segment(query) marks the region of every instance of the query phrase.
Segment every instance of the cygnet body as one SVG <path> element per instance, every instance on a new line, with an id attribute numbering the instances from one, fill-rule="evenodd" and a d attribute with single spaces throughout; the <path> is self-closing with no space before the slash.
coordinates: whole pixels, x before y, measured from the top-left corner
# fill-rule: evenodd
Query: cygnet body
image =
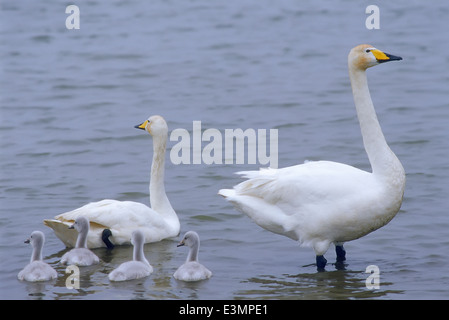
<path id="1" fill-rule="evenodd" d="M 92 251 L 88 249 L 86 244 L 87 240 L 87 235 L 89 231 L 89 221 L 85 216 L 81 216 L 76 219 L 74 224 L 70 228 L 75 228 L 78 232 L 78 236 L 75 248 L 64 254 L 61 259 L 61 264 L 83 266 L 87 266 L 99 263 L 99 259 Z"/>
<path id="2" fill-rule="evenodd" d="M 185 281 L 196 281 L 208 279 L 212 276 L 212 272 L 203 265 L 199 263 L 198 259 L 198 255 L 200 243 L 199 235 L 193 231 L 188 231 L 178 245 L 177 247 L 187 245 L 189 248 L 189 253 L 185 263 L 179 267 L 173 275 L 175 279 Z"/>
<path id="3" fill-rule="evenodd" d="M 153 268 L 145 257 L 143 249 L 145 241 L 145 236 L 141 230 L 137 230 L 132 233 L 132 237 L 131 242 L 134 246 L 133 251 L 133 260 L 125 262 L 111 272 L 108 277 L 109 277 L 110 281 L 123 281 L 143 278 L 149 276 L 153 272 Z"/>
<path id="4" fill-rule="evenodd" d="M 31 234 L 30 238 L 25 241 L 25 243 L 31 243 L 33 250 L 30 263 L 22 270 L 18 274 L 18 279 L 33 282 L 42 281 L 46 281 L 51 280 L 57 278 L 57 272 L 48 264 L 42 261 L 42 250 L 45 240 L 44 234 L 40 231 L 35 231 Z"/>

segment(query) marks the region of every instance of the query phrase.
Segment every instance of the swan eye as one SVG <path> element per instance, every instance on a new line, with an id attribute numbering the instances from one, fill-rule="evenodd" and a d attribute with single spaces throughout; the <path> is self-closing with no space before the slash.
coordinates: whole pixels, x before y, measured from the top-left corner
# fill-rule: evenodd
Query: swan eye
<path id="1" fill-rule="evenodd" d="M 369 53 L 371 50 L 372 49 L 366 49 L 366 53 Z"/>

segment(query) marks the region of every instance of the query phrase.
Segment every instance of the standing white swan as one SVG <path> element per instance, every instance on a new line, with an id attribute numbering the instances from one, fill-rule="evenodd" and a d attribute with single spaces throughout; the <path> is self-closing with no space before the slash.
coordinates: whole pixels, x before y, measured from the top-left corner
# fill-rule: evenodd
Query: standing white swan
<path id="1" fill-rule="evenodd" d="M 303 164 L 279 169 L 264 169 L 239 173 L 250 179 L 237 185 L 232 189 L 223 189 L 218 192 L 239 210 L 245 213 L 260 226 L 272 232 L 277 233 L 298 241 L 302 245 L 313 247 L 316 254 L 317 269 L 323 270 L 327 261 L 323 256 L 332 242 L 336 245 L 337 261 L 345 261 L 344 242 L 359 238 L 387 224 L 398 212 L 402 202 L 405 185 L 405 172 L 400 162 L 387 144 L 378 121 L 370 95 L 366 74 L 366 69 L 384 62 L 398 60 L 402 58 L 387 54 L 369 45 L 359 45 L 351 50 L 348 57 L 349 72 L 354 99 L 364 144 L 372 169 L 372 173 L 361 170 L 348 165 L 327 161 L 308 162 Z"/>
<path id="2" fill-rule="evenodd" d="M 168 238 L 176 237 L 180 231 L 180 222 L 166 195 L 164 183 L 165 154 L 168 135 L 168 128 L 163 116 L 153 116 L 134 128 L 145 130 L 153 136 L 153 157 L 151 171 L 151 178 L 149 187 L 151 208 L 141 203 L 129 201 L 105 200 L 91 203 L 72 211 L 58 215 L 53 219 L 44 220 L 44 224 L 52 228 L 57 236 L 67 247 L 74 247 L 76 239 L 76 234 L 66 229 L 78 216 L 84 216 L 89 218 L 91 225 L 91 230 L 87 239 L 88 248 L 105 247 L 111 248 L 115 245 L 129 244 L 133 230 L 140 229 L 144 233 L 146 242 L 156 242 Z"/>
<path id="3" fill-rule="evenodd" d="M 200 242 L 199 236 L 196 232 L 192 231 L 188 231 L 180 242 L 177 246 L 182 246 L 187 245 L 189 248 L 189 252 L 185 263 L 178 268 L 173 275 L 175 279 L 185 281 L 196 281 L 208 279 L 212 276 L 212 272 L 203 265 L 198 262 L 198 257 Z"/>
<path id="4" fill-rule="evenodd" d="M 57 278 L 57 272 L 49 264 L 45 263 L 42 259 L 42 250 L 45 240 L 44 234 L 40 231 L 35 231 L 31 234 L 30 238 L 25 241 L 25 243 L 31 243 L 33 250 L 30 263 L 22 270 L 18 274 L 18 279 L 33 282 L 42 281 L 46 281 L 51 280 Z"/>
<path id="5" fill-rule="evenodd" d="M 70 251 L 65 253 L 62 257 L 60 263 L 66 265 L 88 266 L 100 263 L 99 262 L 99 258 L 90 250 L 86 247 L 88 232 L 89 234 L 89 220 L 85 217 L 81 216 L 77 217 L 73 225 L 68 228 L 72 229 L 76 229 L 78 233 L 78 236 L 75 248 L 71 249 Z"/>
<path id="6" fill-rule="evenodd" d="M 153 268 L 145 257 L 143 249 L 144 247 L 145 238 L 143 234 L 139 229 L 133 232 L 131 241 L 134 247 L 133 250 L 133 260 L 125 262 L 111 272 L 107 277 L 112 281 L 125 281 L 129 280 L 138 279 L 149 276 L 153 272 Z"/>

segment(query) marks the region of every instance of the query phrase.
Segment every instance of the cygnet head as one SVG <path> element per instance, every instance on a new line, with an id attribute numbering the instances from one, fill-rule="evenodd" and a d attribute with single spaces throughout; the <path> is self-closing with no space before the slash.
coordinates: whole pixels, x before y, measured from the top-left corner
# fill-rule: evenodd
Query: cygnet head
<path id="1" fill-rule="evenodd" d="M 150 117 L 141 124 L 140 125 L 136 125 L 135 128 L 141 129 L 146 131 L 152 135 L 152 136 L 156 136 L 167 135 L 168 131 L 168 127 L 166 122 L 164 118 L 163 117 L 158 115 L 155 115 Z"/>
<path id="2" fill-rule="evenodd" d="M 194 231 L 188 231 L 184 236 L 177 246 L 178 247 L 186 245 L 189 247 L 192 247 L 199 244 L 199 235 Z"/>
<path id="3" fill-rule="evenodd" d="M 31 234 L 30 238 L 24 241 L 24 243 L 31 244 L 33 248 L 38 248 L 42 247 L 45 240 L 45 237 L 43 232 L 39 231 L 33 231 Z"/>
<path id="4" fill-rule="evenodd" d="M 145 241 L 145 237 L 142 231 L 140 230 L 136 230 L 132 232 L 131 242 L 134 246 L 143 244 Z"/>
<path id="5" fill-rule="evenodd" d="M 88 218 L 84 217 L 85 216 L 81 216 L 77 218 L 76 219 L 73 225 L 68 228 L 71 229 L 76 229 L 78 232 L 79 233 L 85 232 L 86 234 L 89 230 L 89 222 Z"/>
<path id="6" fill-rule="evenodd" d="M 31 262 L 38 260 L 42 260 L 42 249 L 44 244 L 45 238 L 44 234 L 40 231 L 33 231 L 31 234 L 30 238 L 29 238 L 23 242 L 27 243 L 31 243 L 31 244 L 33 248 L 33 252 L 31 258 Z"/>
<path id="7" fill-rule="evenodd" d="M 366 44 L 362 44 L 355 47 L 351 50 L 348 56 L 348 64 L 350 69 L 354 69 L 365 70 L 368 68 L 385 62 L 402 60 L 402 58 L 397 56 L 391 55 L 380 50 L 370 45 Z"/>

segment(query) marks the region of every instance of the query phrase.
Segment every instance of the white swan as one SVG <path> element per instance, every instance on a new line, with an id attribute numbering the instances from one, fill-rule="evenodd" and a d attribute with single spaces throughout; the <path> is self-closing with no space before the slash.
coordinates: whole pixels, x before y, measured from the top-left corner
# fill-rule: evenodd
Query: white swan
<path id="1" fill-rule="evenodd" d="M 264 169 L 239 173 L 250 179 L 237 185 L 232 189 L 223 189 L 218 192 L 239 210 L 245 213 L 260 226 L 272 232 L 277 233 L 298 241 L 302 245 L 311 246 L 315 251 L 318 270 L 323 270 L 327 262 L 323 255 L 332 243 L 336 244 L 337 261 L 345 261 L 344 242 L 359 238 L 387 224 L 398 212 L 402 202 L 405 185 L 405 172 L 399 160 L 387 145 L 376 115 L 367 83 L 366 69 L 384 62 L 398 60 L 402 58 L 387 54 L 369 45 L 359 45 L 351 50 L 348 57 L 349 72 L 355 104 L 364 144 L 372 169 L 372 173 L 360 170 L 351 166 L 339 163 L 326 161 L 309 162 L 299 165 L 278 169 Z"/>
<path id="2" fill-rule="evenodd" d="M 31 243 L 33 250 L 30 263 L 22 270 L 18 274 L 18 279 L 33 282 L 42 281 L 46 281 L 51 280 L 57 278 L 57 272 L 49 264 L 45 263 L 42 259 L 42 250 L 45 240 L 44 234 L 40 231 L 35 231 L 31 233 L 31 237 L 24 242 L 27 243 Z"/>
<path id="3" fill-rule="evenodd" d="M 149 132 L 153 137 L 153 158 L 151 171 L 150 192 L 150 200 L 151 208 L 141 203 L 129 201 L 105 200 L 91 203 L 72 211 L 58 215 L 53 219 L 44 220 L 44 224 L 53 229 L 58 238 L 62 240 L 66 246 L 73 247 L 76 240 L 76 234 L 70 233 L 67 227 L 79 216 L 84 216 L 89 218 L 91 225 L 91 231 L 88 236 L 87 243 L 88 248 L 101 247 L 126 244 L 130 244 L 131 235 L 134 230 L 139 229 L 144 233 L 147 242 L 156 242 L 168 238 L 176 237 L 180 231 L 180 222 L 165 193 L 164 176 L 165 152 L 168 134 L 168 128 L 164 119 L 160 116 L 153 116 L 141 124 L 135 127 Z M 109 229 L 112 234 L 110 238 L 112 242 L 104 241 L 108 237 L 103 234 L 104 229 Z"/>
<path id="4" fill-rule="evenodd" d="M 198 259 L 198 255 L 200 243 L 199 235 L 193 231 L 188 231 L 180 242 L 177 246 L 182 246 L 186 245 L 189 247 L 189 251 L 188 256 L 185 263 L 178 268 L 173 275 L 175 279 L 185 281 L 196 281 L 208 279 L 212 276 L 212 272 L 206 268 L 206 267 L 199 263 Z"/>
<path id="5" fill-rule="evenodd" d="M 149 276 L 153 272 L 153 268 L 145 257 L 143 249 L 145 240 L 144 234 L 139 229 L 133 232 L 131 241 L 134 247 L 133 250 L 133 260 L 125 262 L 111 272 L 107 277 L 112 281 L 124 281 L 129 280 L 138 279 Z"/>
<path id="6" fill-rule="evenodd" d="M 72 249 L 64 254 L 61 259 L 61 264 L 67 265 L 88 266 L 99 263 L 99 258 L 91 251 L 86 247 L 88 232 L 89 234 L 89 220 L 85 217 L 81 216 L 77 217 L 74 223 L 70 228 L 75 228 L 78 232 L 78 236 L 75 248 Z"/>

